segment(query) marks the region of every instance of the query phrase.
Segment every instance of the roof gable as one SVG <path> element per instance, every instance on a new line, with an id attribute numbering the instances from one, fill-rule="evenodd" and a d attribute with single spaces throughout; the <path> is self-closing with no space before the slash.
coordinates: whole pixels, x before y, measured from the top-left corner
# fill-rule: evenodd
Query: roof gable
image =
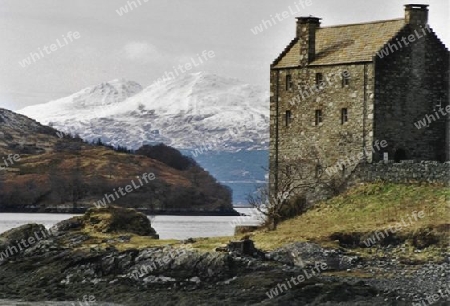
<path id="1" fill-rule="evenodd" d="M 318 28 L 316 32 L 316 59 L 309 65 L 324 65 L 350 63 L 355 62 L 372 61 L 373 56 L 406 25 L 404 19 L 396 19 L 394 20 L 389 20 L 358 24 L 353 24 Z M 300 45 L 298 39 L 294 39 L 282 54 L 277 59 L 273 64 L 273 68 L 295 67 L 299 65 Z"/>

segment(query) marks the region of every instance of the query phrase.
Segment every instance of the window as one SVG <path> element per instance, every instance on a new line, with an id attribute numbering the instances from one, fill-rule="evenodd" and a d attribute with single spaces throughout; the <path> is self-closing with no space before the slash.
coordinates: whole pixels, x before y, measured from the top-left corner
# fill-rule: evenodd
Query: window
<path id="1" fill-rule="evenodd" d="M 322 110 L 316 110 L 315 113 L 315 125 L 317 126 L 321 123 L 322 123 L 323 118 L 322 117 Z"/>
<path id="2" fill-rule="evenodd" d="M 315 168 L 315 178 L 319 178 L 322 174 L 323 170 L 322 172 L 322 168 L 321 165 L 316 165 Z"/>
<path id="3" fill-rule="evenodd" d="M 341 75 L 342 79 L 342 86 L 343 88 L 349 85 L 350 81 L 350 75 L 349 71 L 345 70 L 346 71 L 343 71 Z"/>
<path id="4" fill-rule="evenodd" d="M 289 126 L 292 121 L 292 114 L 290 110 L 287 110 L 285 116 L 285 122 L 286 126 Z"/>
<path id="5" fill-rule="evenodd" d="M 348 120 L 348 112 L 347 108 L 342 108 L 341 111 L 341 124 L 343 124 L 347 122 Z"/>
<path id="6" fill-rule="evenodd" d="M 292 174 L 292 166 L 290 165 L 286 165 L 285 168 L 285 175 L 287 176 L 291 176 Z"/>
<path id="7" fill-rule="evenodd" d="M 436 104 L 436 105 L 433 110 L 434 111 L 438 110 L 442 108 L 442 98 L 439 98 L 439 102 L 437 103 Z"/>
<path id="8" fill-rule="evenodd" d="M 289 73 L 287 76 L 286 74 L 286 90 L 291 90 L 293 86 L 292 77 Z"/>
<path id="9" fill-rule="evenodd" d="M 396 163 L 398 163 L 402 160 L 406 160 L 407 159 L 407 155 L 405 150 L 400 148 L 396 150 L 394 155 L 394 159 Z"/>
<path id="10" fill-rule="evenodd" d="M 316 77 L 315 84 L 316 82 L 316 87 L 319 88 L 323 82 L 323 74 L 321 73 L 316 73 L 315 79 Z"/>

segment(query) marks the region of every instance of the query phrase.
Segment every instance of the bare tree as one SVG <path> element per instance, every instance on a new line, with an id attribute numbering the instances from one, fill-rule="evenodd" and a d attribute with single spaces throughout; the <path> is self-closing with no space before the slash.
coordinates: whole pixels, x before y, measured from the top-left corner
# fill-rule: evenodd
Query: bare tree
<path id="1" fill-rule="evenodd" d="M 75 159 L 75 166 L 71 169 L 70 174 L 68 185 L 69 188 L 71 201 L 73 206 L 72 207 L 73 211 L 75 212 L 77 208 L 79 198 L 81 200 L 86 192 L 86 191 L 83 185 L 83 177 L 81 167 L 81 163 L 80 156 L 76 154 Z"/>
<path id="2" fill-rule="evenodd" d="M 270 230 L 276 230 L 278 225 L 284 218 L 283 211 L 287 209 L 292 203 L 296 197 L 300 196 L 307 190 L 311 189 L 314 185 L 314 180 L 311 180 L 307 175 L 313 166 L 309 163 L 299 160 L 294 162 L 286 162 L 278 164 L 276 176 L 274 172 L 276 168 L 272 166 L 269 171 L 269 182 L 264 186 L 259 188 L 252 194 L 247 197 L 248 203 L 266 217 L 266 224 Z"/>
<path id="3" fill-rule="evenodd" d="M 345 173 L 339 173 L 333 176 L 329 176 L 326 172 L 326 165 L 323 164 L 323 160 L 317 147 L 311 147 L 308 151 L 304 151 L 304 157 L 300 156 L 296 159 L 285 160 L 272 165 L 268 171 L 269 175 L 269 180 L 265 186 L 259 188 L 252 194 L 247 197 L 247 202 L 253 207 L 266 217 L 266 224 L 269 230 L 275 230 L 280 222 L 294 215 L 305 211 L 307 203 L 306 199 L 308 194 L 319 193 L 326 195 L 335 195 L 340 193 L 344 187 L 345 183 Z"/>
<path id="4" fill-rule="evenodd" d="M 56 198 L 56 202 L 59 204 L 64 204 L 66 199 L 66 179 L 63 174 L 59 168 L 61 161 L 62 160 L 56 159 L 55 158 L 49 166 L 49 170 L 48 173 L 51 190 L 53 194 Z"/>

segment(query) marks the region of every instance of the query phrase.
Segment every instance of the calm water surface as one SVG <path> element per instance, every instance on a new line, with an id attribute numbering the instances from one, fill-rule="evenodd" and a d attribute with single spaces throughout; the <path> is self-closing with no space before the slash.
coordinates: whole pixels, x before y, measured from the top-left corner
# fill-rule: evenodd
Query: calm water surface
<path id="1" fill-rule="evenodd" d="M 151 217 L 152 226 L 160 236 L 160 239 L 183 239 L 201 237 L 232 236 L 234 232 L 234 224 L 251 225 L 258 224 L 258 218 L 251 209 L 245 208 L 238 208 L 237 211 L 252 216 L 250 217 L 210 216 L 174 216 L 162 215 Z M 48 228 L 60 221 L 70 218 L 75 215 L 67 214 L 39 214 L 17 213 L 0 213 L 0 233 L 24 224 L 33 223 L 43 224 Z"/>

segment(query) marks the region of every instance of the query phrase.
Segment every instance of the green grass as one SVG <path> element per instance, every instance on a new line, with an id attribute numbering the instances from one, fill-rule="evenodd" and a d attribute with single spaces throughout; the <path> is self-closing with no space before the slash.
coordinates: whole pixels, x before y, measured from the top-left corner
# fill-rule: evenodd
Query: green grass
<path id="1" fill-rule="evenodd" d="M 403 228 L 400 233 L 406 236 L 413 236 L 415 232 L 424 229 L 436 230 L 444 239 L 448 237 L 444 227 L 449 224 L 450 208 L 449 204 L 450 190 L 442 186 L 424 185 L 409 185 L 376 183 L 358 186 L 341 195 L 320 204 L 303 215 L 281 223 L 276 231 L 261 230 L 250 234 L 257 247 L 266 250 L 272 250 L 289 243 L 300 241 L 312 241 L 327 246 L 337 247 L 338 243 L 329 237 L 334 233 L 350 233 L 354 232 L 369 233 L 382 230 L 395 225 L 414 212 L 424 211 L 425 217 L 407 227 Z M 211 250 L 228 242 L 232 237 L 218 237 L 207 239 L 203 239 L 192 245 L 202 250 Z"/>
<path id="2" fill-rule="evenodd" d="M 285 244 L 300 241 L 309 241 L 316 242 L 324 246 L 337 247 L 339 243 L 330 237 L 333 233 L 371 233 L 382 230 L 395 225 L 415 211 L 424 213 L 425 217 L 398 231 L 399 235 L 410 238 L 420 232 L 427 231 L 431 232 L 440 239 L 440 244 L 429 247 L 429 252 L 417 254 L 416 258 L 425 258 L 438 254 L 443 246 L 448 243 L 448 231 L 450 212 L 450 190 L 445 187 L 433 185 L 407 185 L 382 183 L 360 185 L 341 195 L 319 204 L 304 214 L 295 218 L 281 223 L 276 231 L 268 231 L 263 229 L 253 233 L 230 237 L 198 238 L 191 246 L 200 251 L 212 251 L 230 241 L 239 239 L 245 235 L 250 235 L 258 248 L 268 251 L 281 247 Z M 141 248 L 168 245 L 181 246 L 176 240 L 157 240 L 133 235 L 131 242 L 116 246 L 121 250 L 132 248 Z M 408 247 L 405 256 L 414 252 L 414 248 Z M 371 253 L 372 249 L 362 250 L 356 249 L 358 251 Z"/>
<path id="3" fill-rule="evenodd" d="M 330 239 L 330 235 L 337 232 L 342 233 L 360 232 L 367 233 L 388 228 L 397 224 L 404 218 L 416 211 L 424 211 L 425 217 L 402 229 L 402 233 L 414 232 L 421 228 L 439 228 L 439 225 L 449 224 L 449 208 L 450 190 L 444 187 L 429 185 L 425 186 L 377 183 L 375 184 L 367 184 L 356 187 L 343 194 L 318 205 L 303 215 L 282 223 L 275 232 L 261 231 L 256 233 L 253 237 L 259 247 L 266 249 L 273 249 L 281 246 L 286 243 L 305 240 L 321 242 L 327 244 L 336 243 Z"/>

